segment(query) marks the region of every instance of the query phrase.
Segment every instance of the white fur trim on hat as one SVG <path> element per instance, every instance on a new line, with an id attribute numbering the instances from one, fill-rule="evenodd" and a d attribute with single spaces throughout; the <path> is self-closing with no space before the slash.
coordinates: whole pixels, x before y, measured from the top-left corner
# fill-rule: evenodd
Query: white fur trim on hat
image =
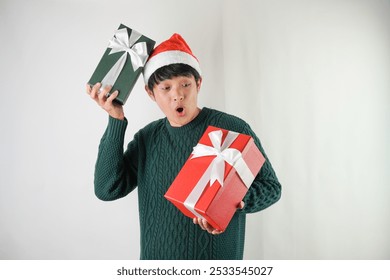
<path id="1" fill-rule="evenodd" d="M 185 52 L 181 51 L 174 50 L 172 51 L 165 51 L 160 53 L 153 56 L 149 59 L 144 67 L 143 73 L 144 77 L 145 84 L 147 85 L 149 79 L 152 74 L 158 69 L 165 66 L 172 64 L 181 63 L 186 64 L 192 67 L 201 75 L 201 71 L 199 63 L 197 59 L 191 55 Z"/>

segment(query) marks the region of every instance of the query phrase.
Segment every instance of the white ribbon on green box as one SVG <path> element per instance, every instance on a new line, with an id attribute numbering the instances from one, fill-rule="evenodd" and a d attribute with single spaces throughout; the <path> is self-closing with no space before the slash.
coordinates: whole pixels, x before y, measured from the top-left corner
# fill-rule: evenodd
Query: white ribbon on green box
<path id="1" fill-rule="evenodd" d="M 113 85 L 119 76 L 127 60 L 127 54 L 129 54 L 132 66 L 134 72 L 139 68 L 144 66 L 148 57 L 147 48 L 147 44 L 144 42 L 135 43 L 142 35 L 133 29 L 129 37 L 126 27 L 117 30 L 112 38 L 109 42 L 108 48 L 111 48 L 109 55 L 120 52 L 124 53 L 122 55 L 109 71 L 102 80 L 102 88 L 107 85 Z"/>

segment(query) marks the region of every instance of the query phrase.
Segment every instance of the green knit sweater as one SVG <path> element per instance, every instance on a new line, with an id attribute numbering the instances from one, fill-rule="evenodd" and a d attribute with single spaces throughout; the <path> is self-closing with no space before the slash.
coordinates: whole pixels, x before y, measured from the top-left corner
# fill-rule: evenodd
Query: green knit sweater
<path id="1" fill-rule="evenodd" d="M 125 196 L 138 186 L 139 213 L 141 237 L 141 259 L 243 259 L 243 254 L 245 231 L 245 214 L 259 211 L 273 204 L 281 197 L 281 186 L 259 140 L 247 123 L 238 118 L 219 111 L 207 108 L 203 108 L 197 117 L 190 123 L 181 127 L 172 127 L 166 118 L 154 121 L 136 133 L 124 152 L 124 137 L 127 124 L 127 120 L 121 121 L 110 117 L 107 128 L 100 142 L 98 156 L 95 168 L 95 193 L 98 198 L 105 201 L 115 200 Z M 172 204 L 163 197 L 165 193 L 187 159 L 208 125 L 214 126 L 250 135 L 254 138 L 256 144 L 267 159 L 244 199 L 245 205 L 244 209 L 237 211 L 225 232 L 219 235 L 212 235 L 193 224 L 192 219 L 185 216 Z"/>

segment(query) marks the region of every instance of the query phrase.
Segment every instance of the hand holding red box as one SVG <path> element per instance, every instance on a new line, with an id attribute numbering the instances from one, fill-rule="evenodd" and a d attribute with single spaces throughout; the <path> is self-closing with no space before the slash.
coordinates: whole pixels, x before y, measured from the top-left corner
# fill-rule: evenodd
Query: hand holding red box
<path id="1" fill-rule="evenodd" d="M 214 228 L 221 231 L 225 230 L 243 198 L 254 180 L 265 160 L 263 156 L 255 144 L 252 137 L 212 126 L 209 126 L 199 141 L 198 145 L 194 147 L 193 151 L 176 178 L 164 196 L 183 212 L 187 216 L 191 218 L 198 217 L 206 219 Z"/>

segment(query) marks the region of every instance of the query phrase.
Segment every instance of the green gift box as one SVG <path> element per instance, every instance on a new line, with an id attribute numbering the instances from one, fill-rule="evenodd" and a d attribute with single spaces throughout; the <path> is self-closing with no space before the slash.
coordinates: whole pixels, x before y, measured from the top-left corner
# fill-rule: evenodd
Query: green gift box
<path id="1" fill-rule="evenodd" d="M 107 85 L 111 85 L 112 87 L 110 94 L 116 90 L 118 90 L 119 94 L 115 100 L 117 102 L 124 105 L 141 73 L 150 53 L 153 49 L 156 42 L 125 25 L 121 24 L 110 41 L 104 54 L 97 66 L 88 83 L 88 84 L 92 86 L 98 82 L 102 83 L 102 88 Z"/>

